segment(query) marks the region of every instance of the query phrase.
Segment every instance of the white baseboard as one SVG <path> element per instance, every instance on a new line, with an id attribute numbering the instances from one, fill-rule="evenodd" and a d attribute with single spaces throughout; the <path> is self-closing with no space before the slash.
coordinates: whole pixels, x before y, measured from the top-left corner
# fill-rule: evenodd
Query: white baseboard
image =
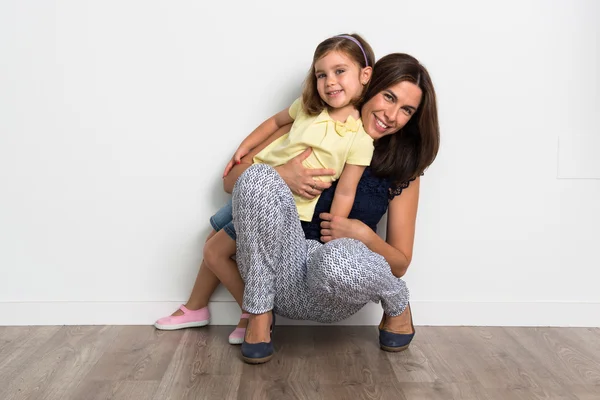
<path id="1" fill-rule="evenodd" d="M 561 326 L 600 327 L 600 303 L 562 302 L 463 302 L 411 301 L 415 325 L 454 326 Z M 150 325 L 158 318 L 172 313 L 181 303 L 177 302 L 0 302 L 0 326 L 47 325 Z M 212 318 L 211 323 L 217 325 L 233 325 L 237 323 L 240 311 L 236 303 L 228 301 L 217 301 L 210 304 Z M 382 314 L 380 306 L 375 304 L 369 304 L 349 319 L 337 323 L 341 325 L 375 325 L 379 323 Z M 312 325 L 317 323 L 305 321 L 295 321 L 278 318 L 278 324 Z"/>

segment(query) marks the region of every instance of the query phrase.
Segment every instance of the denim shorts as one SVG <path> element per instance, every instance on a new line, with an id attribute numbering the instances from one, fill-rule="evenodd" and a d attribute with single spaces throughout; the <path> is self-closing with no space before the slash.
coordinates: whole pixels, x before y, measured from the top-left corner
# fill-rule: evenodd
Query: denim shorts
<path id="1" fill-rule="evenodd" d="M 224 206 L 211 217 L 210 220 L 212 227 L 215 231 L 219 231 L 222 229 L 234 240 L 236 240 L 236 234 L 233 223 L 232 208 L 232 201 L 231 198 L 225 206 Z"/>

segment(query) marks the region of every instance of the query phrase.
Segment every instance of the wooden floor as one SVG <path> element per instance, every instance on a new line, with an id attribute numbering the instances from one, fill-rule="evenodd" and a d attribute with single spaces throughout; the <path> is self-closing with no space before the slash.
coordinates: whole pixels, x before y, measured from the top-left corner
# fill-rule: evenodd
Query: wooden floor
<path id="1" fill-rule="evenodd" d="M 147 326 L 80 326 L 76 327 L 0 327 L 0 399 L 83 399 L 156 399 L 354 399 L 600 399 L 600 329 L 576 328 L 420 327 L 409 350 L 396 354 L 381 352 L 377 345 L 376 327 L 303 327 L 281 326 L 275 331 L 276 357 L 268 364 L 257 366 L 246 365 L 239 358 L 239 346 L 230 346 L 226 340 L 231 327 L 217 326 L 164 333 Z"/>

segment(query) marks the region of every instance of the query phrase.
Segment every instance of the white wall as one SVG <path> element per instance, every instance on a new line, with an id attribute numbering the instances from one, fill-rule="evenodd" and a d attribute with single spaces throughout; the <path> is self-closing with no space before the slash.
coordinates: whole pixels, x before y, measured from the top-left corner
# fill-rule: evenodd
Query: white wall
<path id="1" fill-rule="evenodd" d="M 600 135 L 599 31 L 600 9 L 598 1 L 438 1 L 310 2 L 303 6 L 280 2 L 116 1 L 35 1 L 3 0 L 0 9 L 0 324 L 151 323 L 186 299 L 196 274 L 209 217 L 226 199 L 220 180 L 221 170 L 239 141 L 265 118 L 288 105 L 298 95 L 316 43 L 329 36 L 355 30 L 370 41 L 378 58 L 390 52 L 408 52 L 428 66 L 438 93 L 443 145 L 437 160 L 423 178 L 414 261 L 407 276 L 417 324 L 600 325 L 600 179 L 559 179 L 559 138 Z M 233 322 L 238 315 L 226 292 L 220 291 L 212 308 L 215 323 Z M 373 305 L 347 323 L 377 323 L 381 314 Z"/>

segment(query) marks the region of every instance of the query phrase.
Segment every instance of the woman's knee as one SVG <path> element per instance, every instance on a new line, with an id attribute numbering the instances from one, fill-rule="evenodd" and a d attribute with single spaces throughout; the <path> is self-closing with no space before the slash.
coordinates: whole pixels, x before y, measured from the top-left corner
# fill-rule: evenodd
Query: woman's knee
<path id="1" fill-rule="evenodd" d="M 309 263 L 309 271 L 311 275 L 312 284 L 321 286 L 323 290 L 354 291 L 358 286 L 367 287 L 373 284 L 378 279 L 391 273 L 389 266 L 382 256 L 373 252 L 363 243 L 354 239 L 345 238 L 332 241 L 324 245 L 314 253 Z"/>
<path id="2" fill-rule="evenodd" d="M 309 263 L 309 278 L 312 284 L 320 287 L 325 290 L 331 290 L 335 287 L 343 290 L 344 287 L 349 287 L 355 277 L 358 268 L 360 268 L 360 253 L 368 248 L 358 240 L 345 238 L 333 241 L 326 244 L 314 252 Z"/>

